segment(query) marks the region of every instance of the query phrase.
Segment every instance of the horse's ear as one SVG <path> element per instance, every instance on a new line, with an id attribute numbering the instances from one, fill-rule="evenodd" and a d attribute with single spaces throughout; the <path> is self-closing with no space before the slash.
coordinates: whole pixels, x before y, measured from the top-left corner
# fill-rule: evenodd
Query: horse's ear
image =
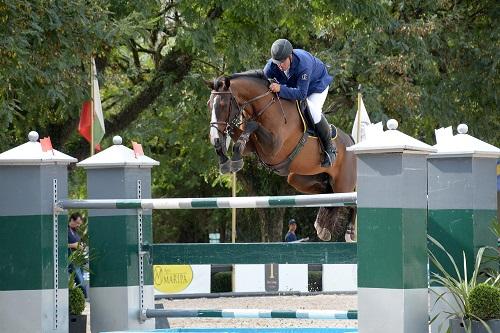
<path id="1" fill-rule="evenodd" d="M 206 86 L 212 90 L 216 90 L 215 89 L 214 81 L 210 80 L 203 80 Z"/>
<path id="2" fill-rule="evenodd" d="M 230 86 L 230 77 L 226 77 L 228 76 L 224 77 L 224 82 L 225 90 L 228 90 Z"/>

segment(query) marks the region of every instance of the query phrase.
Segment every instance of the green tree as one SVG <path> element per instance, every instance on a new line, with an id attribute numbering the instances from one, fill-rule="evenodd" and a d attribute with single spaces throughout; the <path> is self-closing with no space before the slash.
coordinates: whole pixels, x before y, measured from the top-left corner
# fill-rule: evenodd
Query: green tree
<path id="1" fill-rule="evenodd" d="M 153 172 L 154 197 L 229 196 L 229 180 L 218 175 L 216 157 L 208 141 L 210 115 L 206 105 L 209 93 L 202 81 L 225 74 L 263 67 L 271 44 L 276 38 L 289 38 L 295 46 L 310 51 L 331 66 L 330 71 L 336 77 L 324 108 L 335 111 L 327 117 L 348 132 L 354 119 L 357 88 L 362 83 L 365 104 L 373 121 L 397 118 L 401 130 L 428 143 L 432 143 L 434 128 L 466 122 L 472 135 L 498 146 L 500 142 L 497 94 L 498 80 L 498 6 L 495 1 L 412 0 L 348 1 L 332 2 L 323 0 L 299 1 L 235 1 L 223 0 L 201 1 L 149 0 L 138 2 L 108 1 L 26 1 L 0 0 L 0 78 L 4 83 L 0 88 L 0 123 L 4 126 L 0 138 L 9 147 L 25 142 L 28 130 L 37 129 L 41 136 L 50 135 L 56 148 L 80 159 L 88 157 L 88 145 L 76 132 L 81 103 L 89 97 L 89 61 L 91 54 L 96 57 L 107 131 L 103 146 L 110 146 L 112 135 L 122 135 L 125 143 L 135 140 L 142 143 L 146 153 L 162 163 Z M 207 232 L 220 231 L 224 237 L 229 235 L 230 211 L 201 211 L 155 212 L 155 239 L 162 241 L 208 241 Z M 281 240 L 283 225 L 292 213 L 302 214 L 301 210 L 238 210 L 239 238 L 254 240 Z M 263 171 L 254 160 L 248 158 L 245 168 L 238 176 L 240 183 L 239 195 L 261 195 L 294 193 L 284 179 Z M 308 208 L 303 219 L 313 223 L 315 212 Z M 84 193 L 81 188 L 71 193 Z"/>

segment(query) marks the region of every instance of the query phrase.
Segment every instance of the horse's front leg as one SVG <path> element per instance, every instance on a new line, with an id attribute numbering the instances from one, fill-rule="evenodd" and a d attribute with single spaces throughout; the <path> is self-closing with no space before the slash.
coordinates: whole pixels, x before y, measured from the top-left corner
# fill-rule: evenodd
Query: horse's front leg
<path id="1" fill-rule="evenodd" d="M 252 121 L 247 123 L 244 130 L 237 140 L 233 146 L 233 152 L 231 160 L 231 172 L 237 172 L 243 168 L 244 163 L 242 157 L 246 146 L 249 140 L 251 134 L 257 130 L 260 125 L 256 122 Z"/>
<path id="2" fill-rule="evenodd" d="M 217 154 L 219 158 L 219 169 L 222 174 L 226 174 L 230 172 L 231 162 L 230 160 L 225 153 L 226 152 L 225 141 L 220 139 L 215 139 L 214 143 L 214 147 Z"/>

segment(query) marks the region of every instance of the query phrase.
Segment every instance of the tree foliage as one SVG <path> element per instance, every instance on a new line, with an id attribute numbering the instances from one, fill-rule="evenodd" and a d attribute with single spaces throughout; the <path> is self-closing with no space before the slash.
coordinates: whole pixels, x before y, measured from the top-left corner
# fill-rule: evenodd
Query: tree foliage
<path id="1" fill-rule="evenodd" d="M 82 102 L 89 97 L 89 62 L 92 55 L 96 57 L 107 130 L 104 146 L 110 145 L 113 134 L 123 135 L 125 142 L 140 141 L 146 153 L 162 163 L 153 173 L 155 197 L 230 196 L 229 179 L 218 175 L 215 155 L 208 142 L 209 115 L 206 106 L 209 93 L 203 82 L 224 74 L 264 67 L 271 43 L 277 38 L 289 38 L 296 47 L 307 49 L 328 64 L 335 80 L 324 108 L 335 111 L 327 117 L 348 132 L 354 118 L 357 88 L 360 83 L 367 109 L 373 121 L 397 118 L 403 131 L 428 143 L 433 143 L 433 130 L 438 127 L 468 123 L 470 134 L 498 146 L 500 142 L 497 95 L 499 50 L 498 5 L 492 0 L 333 1 L 236 1 L 222 0 L 200 1 L 153 0 L 125 2 L 117 0 L 31 1 L 0 0 L 0 102 L 1 140 L 11 147 L 23 143 L 29 130 L 35 129 L 43 136 L 50 135 L 55 147 L 80 159 L 88 157 L 88 146 L 75 131 Z M 208 232 L 219 230 L 226 235 L 229 230 L 230 211 L 194 211 L 172 212 L 155 213 L 155 239 L 163 241 L 206 241 Z M 239 210 L 239 240 L 281 240 L 283 223 L 291 213 L 302 215 L 301 210 Z M 239 195 L 263 195 L 292 193 L 284 179 L 265 172 L 250 158 L 239 178 Z M 315 211 L 307 210 L 309 215 L 308 224 L 313 222 Z M 304 233 L 312 232 L 312 227 L 305 227 Z"/>

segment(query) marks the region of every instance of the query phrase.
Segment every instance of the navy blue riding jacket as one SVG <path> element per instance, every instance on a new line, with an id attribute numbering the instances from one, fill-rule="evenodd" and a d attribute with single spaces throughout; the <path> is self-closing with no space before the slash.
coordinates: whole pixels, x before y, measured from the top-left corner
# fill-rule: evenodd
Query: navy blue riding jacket
<path id="1" fill-rule="evenodd" d="M 288 75 L 281 71 L 277 65 L 273 63 L 270 58 L 264 68 L 264 74 L 269 78 L 275 78 L 281 86 L 279 96 L 285 99 L 294 100 L 303 100 L 313 93 L 321 93 L 329 86 L 333 79 L 328 73 L 326 67 L 323 62 L 306 51 L 301 49 L 294 49 L 292 53 L 292 60 Z"/>

